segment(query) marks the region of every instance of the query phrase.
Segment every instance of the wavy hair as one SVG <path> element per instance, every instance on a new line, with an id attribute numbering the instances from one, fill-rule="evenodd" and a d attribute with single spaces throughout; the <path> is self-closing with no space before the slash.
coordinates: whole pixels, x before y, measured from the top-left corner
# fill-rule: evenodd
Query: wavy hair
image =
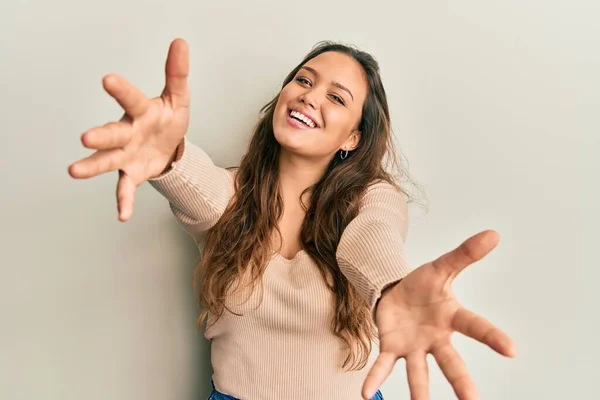
<path id="1" fill-rule="evenodd" d="M 343 231 L 358 212 L 360 200 L 369 185 L 377 181 L 386 181 L 397 187 L 411 200 L 411 195 L 399 187 L 398 179 L 408 176 L 398 165 L 394 150 L 387 97 L 381 80 L 378 62 L 368 53 L 347 45 L 327 41 L 318 43 L 284 79 L 282 89 L 290 82 L 305 63 L 322 53 L 332 51 L 349 55 L 362 66 L 367 80 L 368 92 L 363 108 L 359 129 L 362 135 L 358 146 L 344 159 L 336 155 L 331 161 L 322 177 L 310 189 L 310 204 L 304 204 L 306 213 L 301 230 L 301 242 L 305 251 L 316 263 L 335 300 L 333 317 L 331 323 L 332 332 L 344 343 L 348 354 L 342 366 L 357 370 L 365 366 L 371 351 L 371 341 L 377 337 L 368 306 L 341 271 L 336 260 L 336 251 Z M 209 321 L 216 322 L 228 307 L 224 301 L 242 274 L 249 274 L 253 288 L 260 282 L 273 251 L 272 244 L 273 231 L 280 234 L 277 225 L 283 213 L 283 204 L 278 185 L 278 162 L 281 149 L 274 136 L 273 119 L 279 94 L 261 109 L 261 118 L 256 125 L 247 152 L 240 162 L 234 181 L 235 194 L 220 219 L 206 234 L 202 259 L 194 272 L 194 289 L 199 286 L 198 301 L 202 311 L 198 319 L 198 329 L 209 315 Z M 386 168 L 389 161 L 397 171 L 396 176 Z"/>

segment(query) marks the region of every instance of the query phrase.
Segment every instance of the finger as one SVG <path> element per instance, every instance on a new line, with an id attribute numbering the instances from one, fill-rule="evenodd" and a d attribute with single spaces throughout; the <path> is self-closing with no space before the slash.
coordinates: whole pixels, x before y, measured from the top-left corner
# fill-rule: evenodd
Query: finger
<path id="1" fill-rule="evenodd" d="M 169 50 L 165 68 L 166 80 L 166 85 L 163 93 L 171 99 L 174 107 L 189 107 L 189 91 L 188 86 L 189 64 L 189 49 L 187 43 L 182 39 L 176 39 L 171 44 Z"/>
<path id="2" fill-rule="evenodd" d="M 459 400 L 473 400 L 479 398 L 476 388 L 471 378 L 468 373 L 466 366 L 464 362 L 458 353 L 451 344 L 446 344 L 433 349 L 432 353 L 442 372 L 452 387 Z"/>
<path id="3" fill-rule="evenodd" d="M 144 114 L 150 106 L 150 100 L 136 87 L 124 78 L 114 74 L 109 74 L 103 78 L 103 85 L 105 89 L 119 104 L 131 118 L 135 118 Z"/>
<path id="4" fill-rule="evenodd" d="M 433 266 L 438 270 L 443 272 L 453 277 L 462 271 L 465 267 L 478 261 L 495 248 L 499 240 L 499 235 L 494 230 L 486 230 L 475 235 L 464 241 L 461 245 L 432 262 Z"/>
<path id="5" fill-rule="evenodd" d="M 490 322 L 484 318 L 466 309 L 461 309 L 455 313 L 452 322 L 452 329 L 485 344 L 500 354 L 510 357 L 514 357 L 516 353 L 515 345 L 508 335 L 496 327 Z"/>
<path id="6" fill-rule="evenodd" d="M 74 178 L 82 179 L 85 178 L 89 178 L 108 172 L 118 170 L 123 163 L 124 159 L 123 153 L 119 149 L 115 150 L 101 150 L 96 152 L 90 156 L 71 164 L 68 169 L 69 174 Z"/>
<path id="7" fill-rule="evenodd" d="M 425 353 L 419 354 L 414 353 L 406 357 L 406 366 L 408 382 L 411 395 L 411 400 L 429 400 L 429 372 Z"/>
<path id="8" fill-rule="evenodd" d="M 131 177 L 121 171 L 119 173 L 119 180 L 117 186 L 117 193 L 116 191 L 119 219 L 120 221 L 124 222 L 130 219 L 133 212 L 133 208 L 135 193 L 137 186 Z"/>
<path id="9" fill-rule="evenodd" d="M 371 399 L 385 380 L 389 375 L 393 369 L 398 357 L 391 353 L 387 352 L 381 352 L 369 372 L 363 385 L 362 394 L 363 398 L 367 399 Z"/>
<path id="10" fill-rule="evenodd" d="M 129 143 L 133 134 L 133 129 L 130 124 L 122 122 L 111 122 L 99 127 L 91 129 L 82 134 L 81 139 L 82 142 L 85 147 L 93 149 L 102 150 L 113 149 L 122 147 Z"/>

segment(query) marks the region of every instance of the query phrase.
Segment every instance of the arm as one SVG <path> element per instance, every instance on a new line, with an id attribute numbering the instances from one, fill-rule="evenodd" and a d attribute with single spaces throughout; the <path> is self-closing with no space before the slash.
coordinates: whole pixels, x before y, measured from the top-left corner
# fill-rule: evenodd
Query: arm
<path id="1" fill-rule="evenodd" d="M 168 200 L 171 209 L 178 221 L 190 235 L 197 239 L 198 235 L 214 226 L 225 210 L 234 191 L 232 174 L 224 168 L 217 167 L 210 158 L 203 150 L 184 139 L 178 147 L 171 167 L 155 178 L 149 179 L 149 183 Z"/>
<path id="2" fill-rule="evenodd" d="M 410 272 L 405 256 L 404 242 L 406 238 L 408 226 L 408 214 L 406 201 L 404 195 L 390 184 L 382 182 L 372 185 L 364 195 L 358 214 L 348 225 L 343 233 L 338 246 L 336 257 L 341 270 L 348 279 L 368 303 L 373 316 L 378 301 L 381 296 L 383 290 L 392 284 L 398 282 Z"/>

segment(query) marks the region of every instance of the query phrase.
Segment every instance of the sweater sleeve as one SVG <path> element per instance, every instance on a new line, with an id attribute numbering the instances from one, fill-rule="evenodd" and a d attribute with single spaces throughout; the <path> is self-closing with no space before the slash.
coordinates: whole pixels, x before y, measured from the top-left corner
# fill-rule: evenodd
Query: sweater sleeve
<path id="1" fill-rule="evenodd" d="M 343 273 L 368 303 L 374 317 L 376 305 L 384 289 L 391 284 L 399 281 L 409 273 L 410 269 L 406 261 L 404 243 L 406 239 L 408 227 L 408 212 L 406 200 L 403 194 L 389 183 L 382 182 L 371 185 L 363 197 L 358 215 L 350 222 L 344 231 L 339 243 L 336 255 L 339 267 Z"/>
<path id="2" fill-rule="evenodd" d="M 206 153 L 200 148 L 184 139 L 178 148 L 175 160 L 170 168 L 158 177 L 150 179 L 149 183 L 153 187 L 169 201 L 170 207 L 176 218 L 186 231 L 197 240 L 199 235 L 214 226 L 225 210 L 233 194 L 234 189 L 232 173 L 223 168 L 217 167 Z"/>

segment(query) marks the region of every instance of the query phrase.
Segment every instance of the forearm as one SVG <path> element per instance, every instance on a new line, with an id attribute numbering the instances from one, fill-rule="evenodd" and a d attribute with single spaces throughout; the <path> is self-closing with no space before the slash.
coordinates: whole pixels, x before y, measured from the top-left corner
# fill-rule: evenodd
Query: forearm
<path id="1" fill-rule="evenodd" d="M 358 215 L 353 219 L 344 232 L 340 241 L 337 252 L 337 259 L 340 269 L 365 300 L 373 312 L 384 290 L 398 282 L 411 271 L 406 259 L 404 244 L 407 232 L 407 212 L 406 203 L 402 194 L 389 184 L 376 184 L 365 196 L 364 205 Z"/>
<path id="2" fill-rule="evenodd" d="M 159 176 L 150 180 L 150 184 L 169 201 L 172 210 L 177 219 L 190 234 L 196 234 L 211 228 L 220 218 L 233 194 L 233 178 L 230 172 L 223 168 L 217 167 L 204 151 L 191 143 L 184 140 L 173 155 L 173 161 L 165 168 L 165 172 Z"/>

